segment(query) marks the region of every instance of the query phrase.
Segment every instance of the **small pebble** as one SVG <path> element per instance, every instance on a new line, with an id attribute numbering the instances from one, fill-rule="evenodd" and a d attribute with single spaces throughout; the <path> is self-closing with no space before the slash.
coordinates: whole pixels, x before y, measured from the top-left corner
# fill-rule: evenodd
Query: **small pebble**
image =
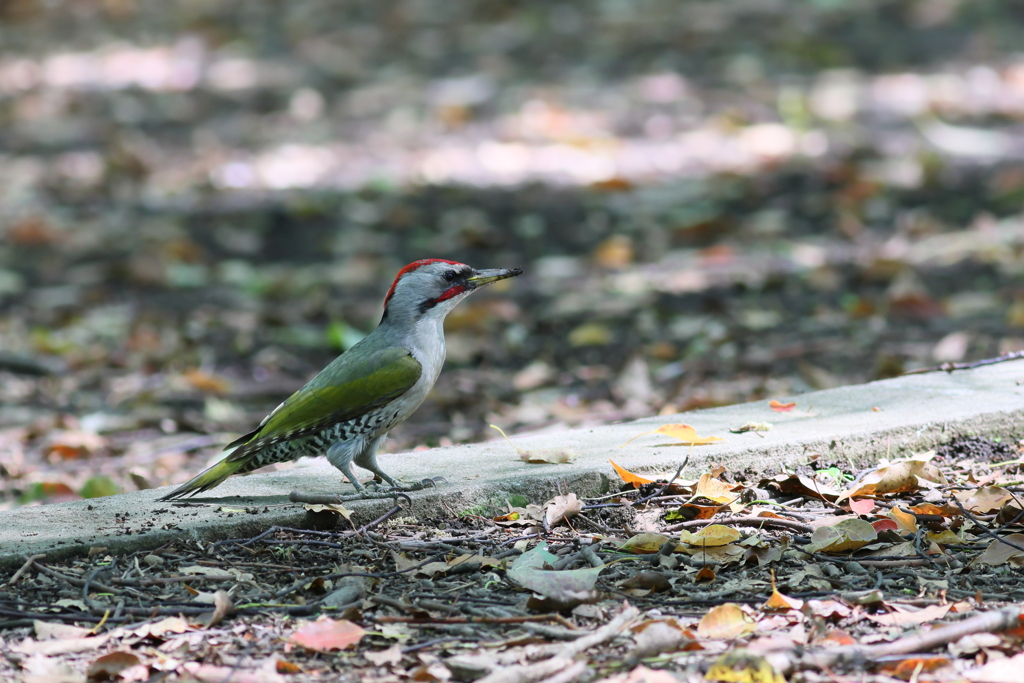
<path id="1" fill-rule="evenodd" d="M 159 556 L 152 554 L 148 554 L 143 557 L 143 562 L 151 567 L 159 566 L 164 564 L 164 560 Z"/>

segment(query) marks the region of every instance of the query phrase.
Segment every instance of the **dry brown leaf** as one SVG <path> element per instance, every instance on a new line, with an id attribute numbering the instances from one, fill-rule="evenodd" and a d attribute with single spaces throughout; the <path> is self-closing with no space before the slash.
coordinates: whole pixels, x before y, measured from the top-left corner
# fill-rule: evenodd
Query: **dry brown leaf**
<path id="1" fill-rule="evenodd" d="M 401 646 L 397 643 L 387 649 L 378 651 L 367 651 L 362 654 L 366 659 L 376 666 L 392 666 L 400 664 L 403 656 Z"/>
<path id="2" fill-rule="evenodd" d="M 189 369 L 183 373 L 185 380 L 194 388 L 202 392 L 223 395 L 230 391 L 230 384 L 227 379 L 221 376 L 203 371 L 198 369 Z"/>
<path id="3" fill-rule="evenodd" d="M 87 677 L 89 681 L 103 681 L 112 680 L 122 681 L 141 680 L 135 677 L 123 675 L 129 668 L 138 666 L 145 676 L 142 680 L 149 679 L 148 668 L 141 665 L 141 661 L 138 656 L 130 652 L 122 651 L 115 651 L 97 658 L 90 663 L 87 670 Z"/>
<path id="4" fill-rule="evenodd" d="M 982 554 L 970 563 L 973 564 L 978 563 L 992 565 L 999 565 L 1010 562 L 1018 566 L 1024 564 L 1024 552 L 1002 542 L 993 540 Z M 1024 548 L 1024 534 L 1016 533 L 1008 535 L 1004 539 Z"/>
<path id="5" fill-rule="evenodd" d="M 925 460 L 909 459 L 894 462 L 890 465 L 882 466 L 866 474 L 838 498 L 836 502 L 857 496 L 875 496 L 884 494 L 914 491 L 930 483 L 944 485 L 948 483 L 935 465 Z"/>
<path id="6" fill-rule="evenodd" d="M 1008 502 L 1013 500 L 1013 495 L 1004 488 L 997 486 L 980 487 L 972 491 L 968 490 L 957 492 L 953 494 L 964 506 L 967 510 L 979 514 L 986 514 L 999 509 Z"/>
<path id="7" fill-rule="evenodd" d="M 214 593 L 214 612 L 211 614 L 209 622 L 204 627 L 209 628 L 219 623 L 228 615 L 234 612 L 234 605 L 228 592 L 224 590 L 219 590 Z"/>
<path id="8" fill-rule="evenodd" d="M 740 434 L 750 432 L 766 432 L 771 430 L 773 426 L 772 423 L 766 422 L 748 422 L 736 428 L 730 428 L 729 432 Z"/>
<path id="9" fill-rule="evenodd" d="M 545 506 L 545 520 L 547 527 L 553 526 L 563 520 L 573 517 L 581 512 L 583 504 L 573 492 L 563 496 L 557 496 Z"/>
<path id="10" fill-rule="evenodd" d="M 496 429 L 517 452 L 521 460 L 529 464 L 564 464 L 569 463 L 580 454 L 573 449 L 567 447 L 563 448 L 551 448 L 523 449 L 515 445 L 500 428 L 492 424 L 489 426 Z"/>
<path id="11" fill-rule="evenodd" d="M 921 624 L 945 617 L 951 607 L 950 603 L 943 605 L 932 605 L 919 609 L 913 609 L 898 605 L 886 605 L 894 610 L 888 613 L 868 614 L 863 615 L 872 621 L 887 626 L 904 626 Z"/>
<path id="12" fill-rule="evenodd" d="M 46 622 L 37 620 L 33 622 L 33 628 L 38 640 L 51 639 L 60 639 L 83 638 L 93 635 L 92 630 L 58 622 Z"/>
<path id="13" fill-rule="evenodd" d="M 108 633 L 96 636 L 83 638 L 73 638 L 61 640 L 55 640 L 37 641 L 31 638 L 26 638 L 22 642 L 9 645 L 10 650 L 23 654 L 40 654 L 50 656 L 72 653 L 91 651 L 103 646 L 109 639 Z"/>

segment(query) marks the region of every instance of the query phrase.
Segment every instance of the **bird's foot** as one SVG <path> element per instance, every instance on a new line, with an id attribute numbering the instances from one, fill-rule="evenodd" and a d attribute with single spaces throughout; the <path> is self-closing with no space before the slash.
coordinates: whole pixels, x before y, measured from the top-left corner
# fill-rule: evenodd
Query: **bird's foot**
<path id="1" fill-rule="evenodd" d="M 402 505 L 411 505 L 411 498 L 401 490 L 393 490 L 370 491 L 365 489 L 350 495 L 306 493 L 298 490 L 292 491 L 289 495 L 290 502 L 314 505 L 334 505 L 359 500 L 384 499 L 388 498 L 400 501 Z"/>
<path id="2" fill-rule="evenodd" d="M 412 492 L 422 490 L 428 488 L 436 488 L 439 483 L 448 483 L 448 479 L 440 477 L 429 478 L 409 484 L 403 484 L 393 480 L 389 480 L 388 484 L 379 484 L 375 482 L 366 485 L 372 490 L 384 492 Z"/>
<path id="3" fill-rule="evenodd" d="M 448 479 L 440 477 L 427 478 L 413 484 L 387 487 L 385 490 L 394 491 L 409 492 L 418 491 L 427 488 L 436 488 L 439 483 L 448 483 Z"/>

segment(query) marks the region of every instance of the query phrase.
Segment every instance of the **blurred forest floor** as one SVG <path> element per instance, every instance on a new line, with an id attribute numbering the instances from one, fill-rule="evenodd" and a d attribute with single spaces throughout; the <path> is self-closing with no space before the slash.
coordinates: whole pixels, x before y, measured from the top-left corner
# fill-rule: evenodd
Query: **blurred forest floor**
<path id="1" fill-rule="evenodd" d="M 398 267 L 420 257 L 446 257 L 483 267 L 524 266 L 526 275 L 466 301 L 448 318 L 449 363 L 430 399 L 388 442 L 390 451 L 492 438 L 488 422 L 512 432 L 585 425 L 795 393 L 892 376 L 939 362 L 977 359 L 1024 348 L 1024 54 L 1016 53 L 1024 23 L 1021 2 L 782 0 L 691 2 L 326 2 L 322 0 L 165 3 L 13 0 L 0 7 L 0 507 L 182 482 L 378 321 L 383 296 Z"/>

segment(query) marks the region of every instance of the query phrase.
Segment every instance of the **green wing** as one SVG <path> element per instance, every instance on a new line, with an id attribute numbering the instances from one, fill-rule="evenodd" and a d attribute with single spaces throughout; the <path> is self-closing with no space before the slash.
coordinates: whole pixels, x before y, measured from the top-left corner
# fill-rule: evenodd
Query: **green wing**
<path id="1" fill-rule="evenodd" d="M 242 459 L 263 446 L 313 433 L 337 423 L 352 420 L 389 403 L 409 390 L 420 377 L 422 370 L 420 363 L 404 348 L 390 347 L 379 351 L 363 352 L 357 346 L 340 356 L 303 387 L 287 399 L 270 414 L 257 429 L 227 446 L 243 446 L 226 458 L 228 462 Z"/>

